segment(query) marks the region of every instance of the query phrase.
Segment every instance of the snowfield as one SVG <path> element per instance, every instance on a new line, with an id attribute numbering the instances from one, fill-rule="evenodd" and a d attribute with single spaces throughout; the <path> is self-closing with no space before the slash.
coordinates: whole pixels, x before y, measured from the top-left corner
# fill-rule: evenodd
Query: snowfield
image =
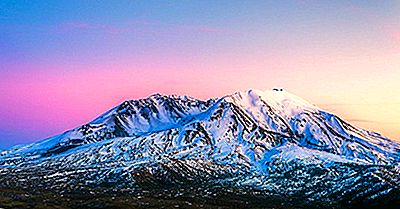
<path id="1" fill-rule="evenodd" d="M 110 110 L 89 123 L 61 134 L 29 145 L 15 147 L 0 153 L 0 188 L 14 187 L 29 188 L 41 188 L 58 190 L 99 187 L 128 189 L 134 192 L 146 189 L 155 190 L 166 187 L 181 188 L 192 187 L 217 188 L 226 191 L 235 191 L 240 194 L 252 192 L 265 197 L 287 198 L 293 205 L 321 204 L 325 207 L 349 207 L 353 204 L 371 204 L 375 202 L 397 200 L 400 187 L 400 145 L 376 133 L 356 127 L 334 115 L 319 108 L 298 97 L 279 88 L 270 91 L 250 90 L 204 101 L 185 96 L 165 96 L 156 94 L 144 99 L 127 101 Z"/>

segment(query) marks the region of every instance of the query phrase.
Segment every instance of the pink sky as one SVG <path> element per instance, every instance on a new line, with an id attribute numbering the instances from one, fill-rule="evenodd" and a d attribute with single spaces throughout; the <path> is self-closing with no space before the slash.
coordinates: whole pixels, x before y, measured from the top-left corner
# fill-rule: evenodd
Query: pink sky
<path id="1" fill-rule="evenodd" d="M 377 131 L 393 139 L 400 140 L 400 3 L 396 1 L 373 1 L 357 2 L 311 1 L 262 1 L 250 4 L 239 1 L 201 1 L 193 3 L 173 2 L 132 2 L 116 3 L 104 2 L 94 3 L 62 1 L 40 1 L 29 4 L 19 4 L 3 3 L 4 12 L 0 16 L 0 119 L 0 147 L 39 140 L 78 126 L 87 122 L 126 99 L 142 98 L 154 93 L 190 95 L 202 99 L 220 96 L 247 89 L 270 89 L 274 87 L 281 87 L 359 126 Z"/>
<path id="2" fill-rule="evenodd" d="M 333 57 L 317 60 L 304 58 L 283 63 L 279 60 L 270 59 L 263 62 L 256 60 L 243 60 L 235 62 L 227 62 L 213 63 L 213 67 L 194 66 L 189 64 L 158 66 L 154 64 L 140 66 L 136 63 L 129 64 L 92 66 L 96 71 L 80 70 L 79 75 L 73 71 L 65 71 L 63 66 L 52 66 L 55 70 L 50 72 L 37 69 L 34 75 L 19 73 L 11 73 L 3 74 L 0 84 L 2 118 L 7 118 L 6 127 L 19 130 L 31 131 L 43 137 L 50 136 L 75 127 L 89 121 L 108 109 L 127 99 L 143 98 L 153 93 L 160 92 L 164 94 L 184 94 L 204 99 L 210 97 L 215 97 L 251 88 L 260 89 L 270 89 L 277 86 L 282 87 L 329 111 L 333 112 L 359 126 L 375 130 L 395 139 L 399 139 L 400 98 L 399 84 L 400 74 L 400 61 L 398 54 L 389 54 L 380 56 L 368 57 L 337 58 Z M 320 71 L 322 65 L 325 71 Z M 239 68 L 248 68 L 243 71 Z M 86 69 L 91 67 L 82 66 Z"/>

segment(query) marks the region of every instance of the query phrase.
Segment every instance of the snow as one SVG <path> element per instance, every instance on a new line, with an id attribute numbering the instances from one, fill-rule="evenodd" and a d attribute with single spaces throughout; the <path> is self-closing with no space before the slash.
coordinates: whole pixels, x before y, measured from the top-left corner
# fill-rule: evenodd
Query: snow
<path id="1" fill-rule="evenodd" d="M 0 158 L 0 165 L 10 165 L 10 159 L 20 159 L 16 162 L 22 162 L 25 156 L 30 156 L 32 160 L 65 159 L 71 160 L 78 164 L 84 162 L 85 157 L 92 160 L 86 162 L 107 161 L 120 158 L 142 160 L 149 162 L 158 155 L 174 156 L 178 159 L 182 157 L 197 158 L 204 156 L 209 160 L 232 164 L 244 162 L 256 167 L 264 169 L 264 164 L 272 159 L 301 160 L 306 159 L 309 163 L 331 162 L 371 164 L 389 164 L 399 161 L 399 145 L 379 135 L 370 134 L 363 130 L 356 131 L 346 128 L 339 118 L 282 89 L 276 89 L 267 91 L 253 90 L 238 92 L 207 102 L 188 97 L 153 95 L 149 98 L 133 101 L 126 101 L 116 107 L 111 109 L 86 125 L 30 145 L 15 148 L 4 152 Z M 41 159 L 41 154 L 54 147 L 67 145 L 74 139 L 83 139 L 82 143 L 57 155 Z M 128 135 L 96 138 L 104 133 L 112 133 L 117 125 Z M 188 138 L 191 131 L 194 138 Z M 278 141 L 277 136 L 282 138 Z M 130 152 L 136 150 L 135 154 Z"/>
<path id="2" fill-rule="evenodd" d="M 259 97 L 275 109 L 286 115 L 288 117 L 292 117 L 306 110 L 313 112 L 318 110 L 319 108 L 311 104 L 303 99 L 284 90 L 277 91 L 271 90 L 264 91 L 258 90 L 249 90 L 248 93 L 251 98 Z"/>
<path id="3" fill-rule="evenodd" d="M 176 171 L 182 170 L 182 177 L 194 178 L 198 175 L 213 176 L 209 179 L 221 176 L 234 176 L 224 178 L 220 182 L 232 182 L 237 186 L 247 186 L 286 195 L 304 192 L 310 200 L 326 197 L 330 191 L 342 194 L 346 187 L 353 189 L 366 188 L 357 180 L 364 178 L 352 169 L 354 165 L 388 167 L 395 167 L 398 172 L 400 159 L 400 145 L 375 133 L 352 126 L 333 114 L 326 112 L 302 99 L 282 89 L 278 88 L 270 91 L 248 90 L 205 101 L 197 100 L 189 97 L 153 95 L 145 99 L 126 101 L 85 125 L 33 144 L 16 147 L 0 153 L 0 171 L 12 168 L 68 168 L 65 172 L 57 170 L 44 178 L 68 181 L 68 175 L 82 174 L 82 178 L 88 178 L 84 172 L 92 172 L 102 179 L 114 174 L 122 178 L 128 177 L 138 169 L 145 169 L 151 174 L 159 172 L 165 166 Z M 332 187 L 316 193 L 312 189 L 312 185 L 321 185 L 321 181 L 328 184 L 333 181 Z M 388 193 L 391 188 L 385 188 L 371 198 Z M 326 169 L 315 175 L 308 168 Z M 294 178 L 285 177 L 285 171 L 290 171 Z M 50 152 L 53 148 L 60 148 L 61 152 Z M 97 182 L 89 178 L 88 182 Z"/>

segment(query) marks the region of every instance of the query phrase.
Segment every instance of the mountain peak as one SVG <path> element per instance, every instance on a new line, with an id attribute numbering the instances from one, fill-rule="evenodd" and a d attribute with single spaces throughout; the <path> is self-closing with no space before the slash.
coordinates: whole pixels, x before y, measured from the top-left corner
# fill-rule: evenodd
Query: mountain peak
<path id="1" fill-rule="evenodd" d="M 306 194 L 305 201 L 329 202 L 348 201 L 347 190 L 356 191 L 355 198 L 377 198 L 398 190 L 400 181 L 398 176 L 400 159 L 400 145 L 377 134 L 356 127 L 334 115 L 323 110 L 284 90 L 276 89 L 263 91 L 250 89 L 225 96 L 218 99 L 200 100 L 185 96 L 155 94 L 143 99 L 125 101 L 89 123 L 48 139 L 25 146 L 14 148 L 0 153 L 0 188 L 3 182 L 11 182 L 9 185 L 25 187 L 29 183 L 30 175 L 45 175 L 42 179 L 32 178 L 32 186 L 42 185 L 48 188 L 71 188 L 77 185 L 92 187 L 103 185 L 148 189 L 145 185 L 153 185 L 152 190 L 166 186 L 194 186 L 200 183 L 240 191 L 254 190 L 280 196 L 294 197 Z M 373 188 L 366 193 L 365 188 Z M 372 187 L 371 182 L 377 183 Z"/>
<path id="2" fill-rule="evenodd" d="M 246 91 L 237 92 L 233 94 L 226 96 L 226 98 L 230 98 L 234 103 L 249 110 L 255 108 L 255 112 L 261 111 L 257 107 L 267 106 L 275 111 L 282 116 L 288 119 L 304 112 L 304 111 L 315 112 L 321 111 L 317 106 L 311 104 L 305 100 L 299 97 L 284 90 L 264 90 L 250 89 Z"/>

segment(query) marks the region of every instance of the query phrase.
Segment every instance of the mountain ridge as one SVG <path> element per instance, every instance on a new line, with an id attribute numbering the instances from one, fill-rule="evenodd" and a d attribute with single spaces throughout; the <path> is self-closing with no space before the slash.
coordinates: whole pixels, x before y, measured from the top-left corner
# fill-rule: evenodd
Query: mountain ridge
<path id="1" fill-rule="evenodd" d="M 320 203 L 326 206 L 365 203 L 377 199 L 388 200 L 398 193 L 400 186 L 399 176 L 400 148 L 399 144 L 376 133 L 355 127 L 336 116 L 317 107 L 300 98 L 281 89 L 269 91 L 250 90 L 208 100 L 200 100 L 185 96 L 164 96 L 157 93 L 145 99 L 125 101 L 88 123 L 57 136 L 29 145 L 0 152 L 0 179 L 13 182 L 20 186 L 38 187 L 32 179 L 38 179 L 43 188 L 70 188 L 79 185 L 83 188 L 96 188 L 102 185 L 112 188 L 128 188 L 135 191 L 145 188 L 155 190 L 169 186 L 176 188 L 202 183 L 202 187 L 262 193 L 266 197 L 281 196 L 296 199 L 296 204 Z M 356 193 L 354 197 L 348 198 L 347 193 Z M 6 186 L 0 182 L 0 188 Z"/>

